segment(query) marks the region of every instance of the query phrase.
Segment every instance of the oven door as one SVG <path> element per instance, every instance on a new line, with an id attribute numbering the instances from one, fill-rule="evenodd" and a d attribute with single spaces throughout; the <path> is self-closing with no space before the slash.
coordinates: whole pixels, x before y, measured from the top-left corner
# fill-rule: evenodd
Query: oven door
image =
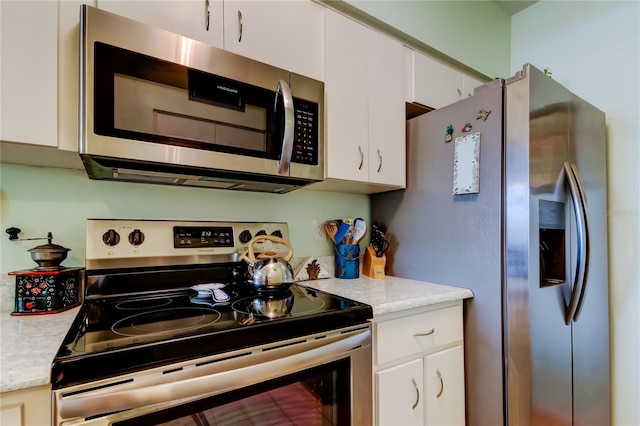
<path id="1" fill-rule="evenodd" d="M 365 325 L 247 349 L 117 377 L 54 391 L 54 424 L 59 425 L 151 425 L 158 424 L 177 425 L 286 424 L 361 425 L 372 424 L 372 384 L 371 333 L 369 325 Z"/>

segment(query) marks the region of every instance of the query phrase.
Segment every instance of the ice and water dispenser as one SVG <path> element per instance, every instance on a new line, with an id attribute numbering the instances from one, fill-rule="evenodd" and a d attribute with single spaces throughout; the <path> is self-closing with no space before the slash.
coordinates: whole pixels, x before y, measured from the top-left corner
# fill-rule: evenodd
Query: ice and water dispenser
<path id="1" fill-rule="evenodd" d="M 565 220 L 566 216 L 565 211 L 565 203 L 545 200 L 539 200 L 539 247 L 540 269 L 540 286 L 544 287 L 563 284 L 566 282 L 565 241 L 566 231 Z"/>

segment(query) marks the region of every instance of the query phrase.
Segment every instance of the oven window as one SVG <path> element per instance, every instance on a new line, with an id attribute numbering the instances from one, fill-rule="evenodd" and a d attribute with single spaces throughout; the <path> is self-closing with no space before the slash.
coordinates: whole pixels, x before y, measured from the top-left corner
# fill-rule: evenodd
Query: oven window
<path id="1" fill-rule="evenodd" d="M 351 408 L 350 359 L 346 358 L 338 361 L 262 383 L 158 412 L 116 423 L 116 425 L 164 425 L 168 426 L 245 425 L 349 425 Z"/>

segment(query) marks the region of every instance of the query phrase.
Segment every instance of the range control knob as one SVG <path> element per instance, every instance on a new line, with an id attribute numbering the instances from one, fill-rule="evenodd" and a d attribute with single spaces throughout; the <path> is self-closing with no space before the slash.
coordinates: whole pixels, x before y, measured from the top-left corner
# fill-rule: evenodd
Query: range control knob
<path id="1" fill-rule="evenodd" d="M 135 229 L 129 234 L 128 239 L 131 244 L 135 246 L 141 245 L 144 241 L 144 234 L 139 230 L 141 229 Z"/>
<path id="2" fill-rule="evenodd" d="M 102 239 L 105 245 L 110 246 L 114 246 L 118 244 L 120 240 L 120 235 L 113 229 L 109 229 L 102 235 Z"/>
<path id="3" fill-rule="evenodd" d="M 257 232 L 256 235 L 257 236 L 267 235 L 267 234 L 265 230 L 261 230 Z"/>
<path id="4" fill-rule="evenodd" d="M 271 233 L 272 236 L 275 236 L 279 238 L 283 238 L 283 235 L 281 231 L 280 230 L 276 230 Z"/>
<path id="5" fill-rule="evenodd" d="M 238 237 L 240 242 L 244 244 L 248 243 L 252 238 L 252 234 L 247 230 L 245 230 L 241 232 Z"/>

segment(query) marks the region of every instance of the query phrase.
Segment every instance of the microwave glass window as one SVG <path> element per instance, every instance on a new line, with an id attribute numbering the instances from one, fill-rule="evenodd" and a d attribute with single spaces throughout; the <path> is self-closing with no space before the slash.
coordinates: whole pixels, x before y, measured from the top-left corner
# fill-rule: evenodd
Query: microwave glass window
<path id="1" fill-rule="evenodd" d="M 101 135 L 128 138 L 161 144 L 182 146 L 273 159 L 280 158 L 281 143 L 277 142 L 279 134 L 274 134 L 272 127 L 281 121 L 280 112 L 274 109 L 275 88 L 270 90 L 191 69 L 187 67 L 101 43 L 95 43 L 95 90 L 94 131 Z"/>
<path id="2" fill-rule="evenodd" d="M 266 131 L 267 113 L 266 109 L 246 104 L 244 111 L 240 111 L 190 100 L 186 89 L 119 74 L 114 74 L 114 127 L 119 130 L 160 136 L 264 152 L 266 148 Z"/>

